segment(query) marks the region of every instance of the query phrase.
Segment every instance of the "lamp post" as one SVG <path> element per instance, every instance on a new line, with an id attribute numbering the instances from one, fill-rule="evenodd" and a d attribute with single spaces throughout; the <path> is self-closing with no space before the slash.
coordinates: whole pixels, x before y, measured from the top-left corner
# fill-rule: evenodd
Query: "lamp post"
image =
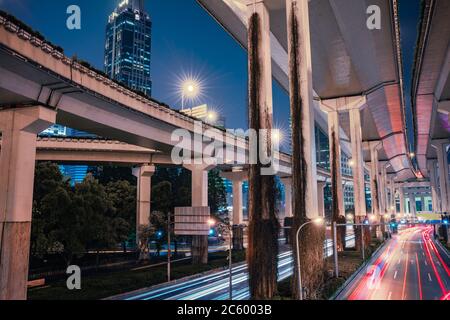
<path id="1" fill-rule="evenodd" d="M 296 234 L 296 240 L 297 260 L 297 264 L 298 280 L 299 300 L 303 300 L 302 280 L 301 273 L 301 264 L 299 246 L 299 236 L 302 229 L 306 226 L 313 223 L 319 225 L 323 224 L 324 220 L 323 218 L 317 218 L 317 219 L 307 222 L 300 226 Z"/>

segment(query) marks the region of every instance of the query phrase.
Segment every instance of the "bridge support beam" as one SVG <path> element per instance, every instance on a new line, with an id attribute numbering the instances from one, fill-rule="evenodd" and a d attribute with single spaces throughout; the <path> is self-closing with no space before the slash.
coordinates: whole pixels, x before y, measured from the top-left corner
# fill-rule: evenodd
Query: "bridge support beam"
<path id="1" fill-rule="evenodd" d="M 402 216 L 402 217 L 404 216 L 406 212 L 405 207 L 405 200 L 403 187 L 400 186 L 398 189 L 399 194 L 400 208 L 400 213 Z"/>
<path id="2" fill-rule="evenodd" d="M 216 165 L 204 164 L 193 164 L 191 165 L 184 165 L 184 168 L 190 171 L 192 175 L 191 180 L 191 207 L 208 207 L 208 171 L 212 170 Z M 208 264 L 208 236 L 193 236 L 191 249 L 192 253 L 192 264 Z"/>
<path id="3" fill-rule="evenodd" d="M 248 180 L 248 174 L 246 171 L 234 169 L 232 172 L 222 172 L 220 176 L 231 181 L 233 186 L 233 209 L 231 223 L 234 225 L 239 225 L 243 224 L 243 182 Z"/>
<path id="4" fill-rule="evenodd" d="M 151 207 L 151 179 L 155 171 L 155 166 L 151 165 L 142 165 L 133 169 L 133 174 L 137 179 L 137 197 L 136 220 L 136 242 L 139 248 L 142 250 L 142 246 L 140 232 L 141 229 L 149 225 L 150 221 Z"/>
<path id="5" fill-rule="evenodd" d="M 36 135 L 55 123 L 56 117 L 56 112 L 41 106 L 10 109 L 0 111 L 0 129 L 2 133 L 2 149 L 0 155 L 0 300 L 25 300 L 27 296 L 27 289 L 32 211 L 35 164 L 36 150 Z"/>
<path id="6" fill-rule="evenodd" d="M 438 160 L 439 179 L 440 187 L 440 192 L 441 208 L 442 212 L 450 212 L 450 189 L 449 172 L 447 160 L 447 156 L 446 149 L 450 142 L 450 139 L 444 139 L 442 140 L 435 140 L 431 143 L 436 149 L 437 156 Z"/>
<path id="7" fill-rule="evenodd" d="M 427 166 L 429 174 L 431 190 L 432 203 L 433 211 L 434 212 L 436 213 L 441 212 L 441 207 L 437 186 L 436 167 L 437 169 L 437 160 L 433 160 L 429 159 L 427 162 Z"/>

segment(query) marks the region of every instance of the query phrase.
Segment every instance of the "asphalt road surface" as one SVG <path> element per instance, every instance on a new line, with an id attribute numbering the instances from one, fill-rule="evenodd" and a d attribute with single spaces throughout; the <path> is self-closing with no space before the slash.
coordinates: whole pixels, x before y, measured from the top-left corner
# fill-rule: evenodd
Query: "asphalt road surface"
<path id="1" fill-rule="evenodd" d="M 115 299 L 132 300 L 228 300 L 229 296 L 229 270 L 225 270 L 202 276 L 181 282 L 170 284 L 161 288 L 153 289 L 144 289 L 137 292 L 122 295 Z M 244 262 L 243 264 L 233 267 L 233 300 L 245 300 L 249 299 L 247 266 Z M 293 263 L 292 252 L 288 251 L 280 254 L 278 264 L 278 280 L 281 281 L 292 275 Z M 324 251 L 327 256 L 332 255 L 332 242 L 327 240 L 324 244 Z M 354 244 L 354 235 L 350 235 L 346 238 L 348 246 Z"/>
<path id="2" fill-rule="evenodd" d="M 417 226 L 402 230 L 389 241 L 380 252 L 374 256 L 368 265 L 347 287 L 337 298 L 343 300 L 448 300 L 450 291 L 450 256 L 440 245 L 433 240 L 433 226 Z"/>

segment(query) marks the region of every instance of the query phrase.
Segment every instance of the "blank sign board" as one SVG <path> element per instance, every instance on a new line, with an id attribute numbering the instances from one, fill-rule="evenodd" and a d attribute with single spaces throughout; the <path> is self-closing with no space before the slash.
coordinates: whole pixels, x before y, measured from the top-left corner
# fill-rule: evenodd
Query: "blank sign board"
<path id="1" fill-rule="evenodd" d="M 210 228 L 208 221 L 210 218 L 210 207 L 176 207 L 175 210 L 175 226 L 174 230 L 176 235 L 195 236 L 208 236 Z"/>

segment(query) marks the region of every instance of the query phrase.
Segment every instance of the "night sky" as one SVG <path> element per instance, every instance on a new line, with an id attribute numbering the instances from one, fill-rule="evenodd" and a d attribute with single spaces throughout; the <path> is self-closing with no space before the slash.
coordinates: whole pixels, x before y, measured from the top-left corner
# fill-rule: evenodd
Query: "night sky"
<path id="1" fill-rule="evenodd" d="M 192 74 L 202 79 L 204 84 L 203 95 L 195 104 L 206 103 L 220 112 L 226 118 L 228 127 L 247 128 L 246 98 L 247 94 L 247 54 L 194 0 L 146 0 L 146 7 L 152 18 L 153 24 L 152 63 L 153 97 L 175 108 L 181 108 L 181 103 L 177 89 L 179 78 L 187 74 Z M 43 34 L 48 40 L 64 48 L 66 56 L 76 55 L 80 58 L 89 62 L 97 68 L 103 71 L 103 63 L 105 28 L 108 17 L 119 1 L 113 0 L 0 0 L 0 8 L 15 16 Z M 405 96 L 409 104 L 411 71 L 417 34 L 417 27 L 420 8 L 420 0 L 400 0 L 400 11 L 405 84 Z M 286 93 L 274 82 L 274 118 L 275 126 L 284 129 L 288 128 L 289 110 L 289 100 Z M 71 31 L 66 28 L 66 9 L 71 3 L 80 6 L 82 14 L 82 29 Z"/>

